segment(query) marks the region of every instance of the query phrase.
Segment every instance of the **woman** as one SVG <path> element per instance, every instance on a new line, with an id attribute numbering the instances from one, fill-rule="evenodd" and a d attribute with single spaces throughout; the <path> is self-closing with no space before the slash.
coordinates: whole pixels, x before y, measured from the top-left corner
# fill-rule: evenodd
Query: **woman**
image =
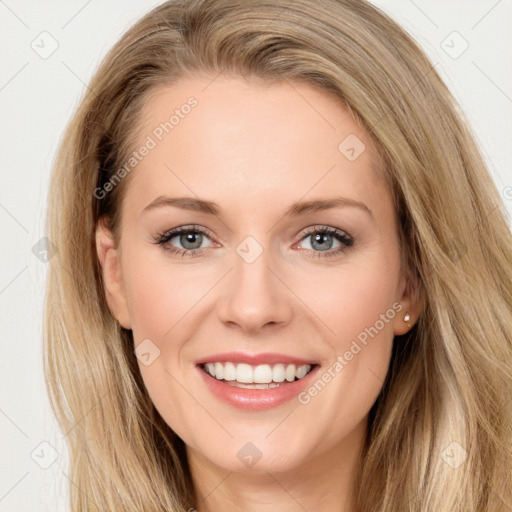
<path id="1" fill-rule="evenodd" d="M 278 1 L 185 0 L 162 3 L 130 29 L 104 59 L 65 134 L 52 178 L 47 225 L 49 238 L 59 247 L 59 257 L 50 261 L 45 316 L 45 369 L 53 407 L 70 443 L 72 511 L 209 510 L 500 511 L 511 505 L 512 343 L 512 239 L 499 196 L 451 95 L 426 57 L 406 33 L 378 9 L 360 0 Z"/>

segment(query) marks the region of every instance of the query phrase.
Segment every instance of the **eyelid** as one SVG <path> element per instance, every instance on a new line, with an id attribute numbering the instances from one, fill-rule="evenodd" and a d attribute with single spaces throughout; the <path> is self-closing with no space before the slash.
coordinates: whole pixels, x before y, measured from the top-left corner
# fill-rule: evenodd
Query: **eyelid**
<path id="1" fill-rule="evenodd" d="M 324 225 L 320 224 L 316 224 L 308 227 L 301 231 L 303 237 L 316 232 L 326 232 L 330 234 L 334 233 L 346 236 L 348 238 L 352 238 L 349 233 L 339 228 L 336 228 L 332 226 Z"/>
<path id="2" fill-rule="evenodd" d="M 198 225 L 192 224 L 188 225 L 178 226 L 174 228 L 158 233 L 156 237 L 165 237 L 169 236 L 171 238 L 180 234 L 184 232 L 197 232 L 205 235 L 209 238 L 215 238 L 212 233 L 209 229 Z"/>

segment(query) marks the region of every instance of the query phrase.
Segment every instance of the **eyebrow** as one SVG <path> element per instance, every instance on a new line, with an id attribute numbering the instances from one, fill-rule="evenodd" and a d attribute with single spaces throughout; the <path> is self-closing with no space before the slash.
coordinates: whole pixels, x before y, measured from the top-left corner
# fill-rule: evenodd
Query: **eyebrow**
<path id="1" fill-rule="evenodd" d="M 305 201 L 300 201 L 293 204 L 287 209 L 284 215 L 294 217 L 335 208 L 350 207 L 357 208 L 365 212 L 374 218 L 372 211 L 363 203 L 347 197 L 337 197 L 329 199 L 324 199 Z M 191 197 L 179 197 L 159 196 L 143 209 L 144 212 L 163 207 L 175 207 L 191 211 L 195 211 L 211 215 L 219 216 L 221 212 L 220 206 L 214 202 Z"/>

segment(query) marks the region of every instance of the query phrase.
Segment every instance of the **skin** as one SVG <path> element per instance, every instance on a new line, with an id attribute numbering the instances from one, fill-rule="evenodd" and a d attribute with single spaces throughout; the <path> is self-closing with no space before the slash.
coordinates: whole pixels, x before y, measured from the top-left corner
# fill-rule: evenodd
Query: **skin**
<path id="1" fill-rule="evenodd" d="M 101 223 L 95 236 L 110 310 L 124 328 L 132 329 L 135 347 L 148 337 L 161 353 L 149 366 L 138 363 L 151 399 L 166 422 L 184 441 L 199 502 L 190 505 L 199 511 L 350 510 L 349 501 L 367 425 L 368 413 L 380 391 L 388 369 L 394 336 L 410 330 L 403 316 L 409 311 L 411 326 L 420 312 L 401 271 L 397 221 L 389 190 L 379 173 L 377 157 L 368 135 L 334 97 L 308 84 L 283 82 L 264 85 L 237 77 L 196 76 L 157 90 L 147 98 L 135 147 L 140 147 L 153 129 L 193 95 L 199 104 L 133 169 L 124 196 L 119 246 Z M 205 387 L 194 361 L 211 354 L 239 350 L 249 353 L 278 352 L 320 362 L 320 375 L 348 350 L 358 334 L 374 324 L 396 302 L 403 307 L 306 406 L 294 399 L 268 411 L 244 411 L 221 402 Z M 202 238 L 203 253 L 190 258 L 171 254 L 155 242 L 161 232 L 194 223 L 210 233 Z M 304 230 L 313 226 L 338 228 L 352 237 L 355 243 L 333 257 L 322 257 L 322 250 Z M 340 196 L 364 203 L 372 213 L 350 206 L 308 213 L 297 217 L 283 216 L 289 205 L 300 200 L 327 199 Z M 219 217 L 169 206 L 143 210 L 160 195 L 194 197 L 216 202 L 222 211 Z M 348 134 L 355 134 L 367 147 L 355 161 L 349 161 L 337 148 Z M 253 263 L 247 263 L 235 250 L 247 236 L 255 238 L 263 252 Z M 249 469 L 236 454 L 249 441 L 261 451 L 261 459 Z M 176 235 L 168 244 L 185 251 L 194 246 Z M 327 250 L 344 246 L 335 237 L 327 235 Z"/>

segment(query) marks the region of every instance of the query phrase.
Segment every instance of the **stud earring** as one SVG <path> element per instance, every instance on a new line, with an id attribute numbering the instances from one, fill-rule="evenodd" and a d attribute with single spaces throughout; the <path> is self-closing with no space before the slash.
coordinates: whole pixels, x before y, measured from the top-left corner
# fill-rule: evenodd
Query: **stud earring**
<path id="1" fill-rule="evenodd" d="M 411 327 L 410 321 L 410 317 L 409 313 L 406 313 L 404 317 L 404 320 L 407 324 L 410 329 Z"/>

